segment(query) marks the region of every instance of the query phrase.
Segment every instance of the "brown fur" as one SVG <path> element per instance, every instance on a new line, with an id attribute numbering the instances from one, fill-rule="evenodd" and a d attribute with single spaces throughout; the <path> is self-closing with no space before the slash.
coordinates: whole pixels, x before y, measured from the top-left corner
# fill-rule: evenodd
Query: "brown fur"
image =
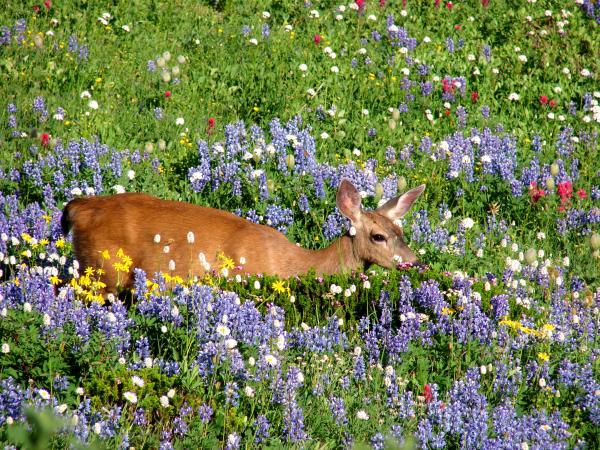
<path id="1" fill-rule="evenodd" d="M 246 258 L 241 273 L 260 273 L 277 275 L 284 278 L 305 273 L 313 269 L 319 274 L 330 274 L 343 271 L 359 270 L 367 263 L 375 263 L 390 268 L 394 266 L 393 255 L 398 253 L 406 261 L 415 261 L 416 257 L 403 241 L 401 229 L 386 216 L 377 211 L 365 212 L 360 209 L 360 198 L 353 185 L 343 180 L 338 195 L 338 205 L 343 214 L 348 215 L 348 207 L 359 216 L 351 218 L 357 230 L 356 237 L 345 236 L 335 241 L 327 248 L 315 251 L 304 249 L 290 242 L 284 235 L 269 227 L 253 223 L 225 211 L 179 202 L 163 200 L 144 194 L 130 193 L 101 197 L 80 198 L 67 203 L 61 221 L 65 235 L 72 228 L 75 255 L 82 270 L 88 267 L 103 268 L 106 272 L 103 279 L 109 291 L 114 292 L 118 286 L 131 287 L 134 267 L 142 268 L 150 278 L 157 272 L 168 272 L 169 260 L 175 261 L 175 269 L 172 274 L 186 278 L 205 273 L 198 256 L 201 251 L 212 268 L 218 269 L 221 265 L 218 255 L 222 253 L 239 264 L 241 257 Z M 115 256 L 120 247 L 134 262 L 129 274 L 117 273 L 111 265 L 119 260 Z M 390 238 L 386 245 L 373 241 L 372 237 L 376 232 Z M 194 244 L 187 243 L 187 233 L 194 232 Z M 112 259 L 104 260 L 100 254 L 107 249 Z M 161 237 L 159 245 L 153 241 L 156 233 Z M 168 253 L 164 253 L 164 246 L 170 247 Z"/>

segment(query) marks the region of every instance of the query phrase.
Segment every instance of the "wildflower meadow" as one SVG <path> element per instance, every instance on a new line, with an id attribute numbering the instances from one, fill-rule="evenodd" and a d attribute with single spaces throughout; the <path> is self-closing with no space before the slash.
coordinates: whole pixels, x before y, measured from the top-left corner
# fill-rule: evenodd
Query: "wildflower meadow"
<path id="1" fill-rule="evenodd" d="M 199 448 L 600 449 L 600 2 L 596 0 L 461 0 L 251 1 L 224 0 L 130 1 L 8 1 L 0 12 L 0 439 L 6 449 L 80 448 L 141 449 Z M 101 267 L 84 267 L 75 259 L 72 237 L 60 228 L 65 203 L 78 197 L 138 192 L 229 211 L 247 220 L 274 228 L 302 247 L 319 250 L 341 236 L 352 236 L 351 222 L 336 207 L 336 193 L 343 178 L 356 186 L 366 210 L 425 183 L 425 191 L 401 220 L 405 239 L 420 261 L 388 269 L 375 265 L 326 277 L 314 272 L 286 279 L 244 272 L 245 259 L 222 253 L 212 266 L 198 255 L 206 271 L 187 278 L 174 275 L 174 263 L 159 228 L 149 245 L 164 246 L 164 264 L 158 273 L 144 273 L 124 250 L 101 252 Z M 133 288 L 108 293 L 102 277 L 108 267 L 133 278 Z M 193 233 L 179 238 L 194 243 Z"/>

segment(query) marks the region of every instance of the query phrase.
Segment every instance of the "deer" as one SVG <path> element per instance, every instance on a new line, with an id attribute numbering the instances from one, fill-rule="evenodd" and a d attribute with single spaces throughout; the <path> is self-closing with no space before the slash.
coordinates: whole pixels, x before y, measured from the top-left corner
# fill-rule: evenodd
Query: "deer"
<path id="1" fill-rule="evenodd" d="M 165 200 L 142 193 L 123 193 L 107 196 L 80 197 L 69 202 L 64 208 L 60 224 L 65 236 L 72 230 L 74 255 L 81 267 L 103 268 L 102 280 L 108 292 L 116 293 L 118 289 L 131 288 L 133 284 L 133 270 L 119 274 L 105 256 L 116 254 L 119 250 L 130 258 L 133 268 L 143 269 L 149 277 L 160 271 L 187 279 L 201 276 L 220 267 L 221 260 L 224 256 L 235 262 L 240 274 L 255 274 L 274 275 L 283 279 L 308 273 L 313 270 L 320 276 L 344 272 L 361 271 L 373 264 L 389 269 L 397 267 L 399 263 L 417 263 L 417 257 L 405 242 L 400 220 L 426 188 L 422 185 L 388 201 L 375 210 L 364 210 L 359 192 L 348 179 L 342 179 L 336 195 L 336 204 L 342 215 L 349 219 L 351 226 L 348 232 L 335 240 L 327 248 L 312 250 L 303 248 L 291 242 L 285 235 L 270 227 L 252 222 L 226 211 L 178 201 Z"/>

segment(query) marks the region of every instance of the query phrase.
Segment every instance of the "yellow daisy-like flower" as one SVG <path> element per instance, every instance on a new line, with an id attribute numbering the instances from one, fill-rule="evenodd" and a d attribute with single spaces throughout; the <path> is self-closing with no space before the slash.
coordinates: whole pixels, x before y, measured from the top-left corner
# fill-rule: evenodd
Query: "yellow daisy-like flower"
<path id="1" fill-rule="evenodd" d="M 106 260 L 110 259 L 110 255 L 108 251 L 109 250 L 105 250 L 101 252 L 101 257 Z"/>
<path id="2" fill-rule="evenodd" d="M 281 280 L 277 280 L 272 283 L 272 289 L 277 293 L 281 294 L 289 291 L 289 288 L 285 286 L 285 282 Z"/>
<path id="3" fill-rule="evenodd" d="M 228 257 L 223 253 L 219 253 L 218 258 L 221 262 L 221 264 L 220 268 L 223 269 L 227 269 L 229 270 L 234 268 L 235 264 L 234 260 Z"/>
<path id="4" fill-rule="evenodd" d="M 548 361 L 550 357 L 549 358 L 549 354 L 544 352 L 541 352 L 537 354 L 538 358 L 543 361 Z"/>
<path id="5" fill-rule="evenodd" d="M 61 283 L 62 280 L 57 277 L 59 276 L 54 275 L 49 278 L 49 279 L 53 285 L 57 285 Z"/>

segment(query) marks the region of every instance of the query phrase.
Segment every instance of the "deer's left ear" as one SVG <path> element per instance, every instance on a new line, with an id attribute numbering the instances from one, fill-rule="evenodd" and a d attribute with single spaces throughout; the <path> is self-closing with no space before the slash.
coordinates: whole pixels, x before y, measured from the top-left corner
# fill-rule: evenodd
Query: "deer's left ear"
<path id="1" fill-rule="evenodd" d="M 361 198 L 359 193 L 352 183 L 346 179 L 342 179 L 337 194 L 336 201 L 338 208 L 342 214 L 351 220 L 355 224 L 360 221 L 361 213 Z"/>
<path id="2" fill-rule="evenodd" d="M 419 197 L 425 189 L 426 185 L 423 184 L 405 193 L 401 196 L 393 198 L 376 210 L 378 212 L 386 216 L 393 221 L 402 218 L 410 208 L 412 205 Z"/>

